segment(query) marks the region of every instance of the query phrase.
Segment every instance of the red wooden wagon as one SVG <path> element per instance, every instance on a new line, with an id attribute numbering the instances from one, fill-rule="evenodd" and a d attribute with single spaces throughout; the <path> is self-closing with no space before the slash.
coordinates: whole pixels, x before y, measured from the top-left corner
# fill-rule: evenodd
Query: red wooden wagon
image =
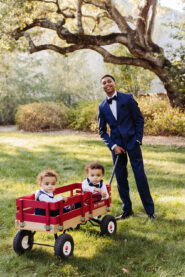
<path id="1" fill-rule="evenodd" d="M 98 217 L 99 217 L 111 211 L 111 186 L 107 184 L 107 188 L 110 198 L 102 200 L 100 194 L 93 194 L 90 192 L 83 193 L 81 182 L 72 184 L 60 187 L 55 190 L 55 195 L 66 192 L 70 192 L 70 196 L 66 202 L 61 201 L 54 203 L 48 203 L 41 201 L 35 201 L 35 196 L 34 194 L 27 196 L 20 197 L 16 199 L 16 207 L 17 209 L 15 225 L 17 229 L 19 229 L 14 238 L 13 245 L 14 251 L 18 254 L 22 254 L 27 251 L 32 249 L 33 244 L 38 244 L 40 245 L 51 246 L 46 244 L 34 243 L 34 235 L 37 231 L 42 232 L 52 233 L 55 237 L 54 252 L 55 255 L 63 258 L 67 258 L 73 253 L 74 243 L 72 236 L 65 232 L 69 229 L 78 227 L 82 224 L 89 222 L 100 226 L 101 234 L 113 235 L 116 231 L 117 225 L 114 216 L 110 215 L 105 215 L 101 221 Z M 34 211 L 35 208 L 45 209 L 45 216 L 35 214 Z M 51 210 L 59 210 L 59 215 L 54 217 L 49 215 Z M 75 208 L 75 204 L 80 202 L 81 204 L 79 208 Z M 70 207 L 67 212 L 64 212 L 64 207 Z M 59 235 L 59 237 L 57 233 L 63 233 Z"/>

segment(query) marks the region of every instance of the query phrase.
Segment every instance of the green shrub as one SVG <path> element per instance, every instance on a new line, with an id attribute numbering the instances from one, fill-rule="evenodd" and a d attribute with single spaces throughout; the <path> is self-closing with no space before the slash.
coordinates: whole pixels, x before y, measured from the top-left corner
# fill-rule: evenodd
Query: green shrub
<path id="1" fill-rule="evenodd" d="M 98 114 L 98 107 L 99 103 L 97 102 L 90 102 L 88 103 L 81 103 L 77 105 L 75 109 L 69 109 L 68 112 L 68 126 L 73 129 L 78 130 L 87 131 L 98 132 L 98 124 L 97 120 Z"/>
<path id="2" fill-rule="evenodd" d="M 11 124 L 15 124 L 15 114 L 17 110 L 17 106 L 22 103 L 20 98 L 15 95 L 15 93 L 11 91 L 7 93 L 1 92 L 0 90 L 0 124 L 3 125 Z"/>
<path id="3" fill-rule="evenodd" d="M 41 103 L 35 103 L 24 105 L 20 105 L 16 114 L 16 124 L 20 130 L 21 129 L 22 129 L 26 131 L 40 131 L 57 130 L 62 129 L 66 126 L 67 120 L 65 107 L 62 105 L 57 104 L 52 102 L 43 102 Z"/>
<path id="4" fill-rule="evenodd" d="M 170 135 L 185 136 L 185 113 L 184 113 L 178 108 L 172 108 L 170 104 L 167 100 L 161 100 L 160 98 L 156 97 L 147 97 L 149 98 L 139 99 L 138 98 L 138 102 L 141 110 L 144 117 L 145 123 L 144 134 L 147 135 L 163 135 L 168 136 Z"/>
<path id="5" fill-rule="evenodd" d="M 0 89 L 0 125 L 4 125 L 15 124 L 15 115 L 17 111 L 18 106 L 21 105 L 25 105 L 29 103 L 32 103 L 36 101 L 33 97 L 29 96 L 26 96 L 24 93 L 15 91 L 10 89 L 7 91 L 1 91 Z"/>
<path id="6" fill-rule="evenodd" d="M 185 114 L 178 108 L 172 108 L 167 100 L 162 100 L 157 97 L 147 97 L 149 98 L 137 99 L 138 103 L 144 117 L 145 122 L 144 135 L 164 135 L 168 136 L 170 135 L 185 136 Z M 95 102 L 88 103 L 82 103 L 77 105 L 75 109 L 69 109 L 68 116 L 68 126 L 73 129 L 87 131 L 98 132 L 98 125 L 97 121 L 98 113 L 98 107 L 99 103 Z"/>

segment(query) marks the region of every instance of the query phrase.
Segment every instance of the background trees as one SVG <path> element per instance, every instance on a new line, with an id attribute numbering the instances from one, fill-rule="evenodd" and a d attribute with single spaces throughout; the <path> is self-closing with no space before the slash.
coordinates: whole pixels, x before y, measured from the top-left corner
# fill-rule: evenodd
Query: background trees
<path id="1" fill-rule="evenodd" d="M 62 102 L 68 106 L 68 107 L 75 104 L 79 102 L 89 101 L 93 101 L 98 99 L 102 97 L 99 79 L 97 75 L 101 71 L 94 71 L 93 64 L 89 63 L 88 60 L 87 54 L 84 50 L 83 52 L 76 52 L 65 56 L 61 58 L 59 54 L 55 54 L 51 53 L 48 58 L 48 59 L 43 65 L 45 69 L 48 74 L 48 80 L 49 90 L 51 93 L 54 101 Z"/>
<path id="2" fill-rule="evenodd" d="M 162 48 L 153 41 L 153 32 L 155 25 L 155 21 L 157 14 L 157 0 L 150 0 L 142 1 L 139 5 L 137 1 L 126 1 L 121 5 L 121 1 L 101 0 L 83 0 L 69 1 L 55 0 L 51 1 L 43 0 L 8 0 L 2 6 L 3 23 L 4 31 L 3 42 L 8 38 L 11 46 L 11 41 L 10 34 L 17 40 L 21 40 L 24 45 L 26 39 L 29 45 L 30 54 L 44 50 L 51 50 L 59 53 L 63 55 L 79 50 L 86 49 L 90 49 L 99 53 L 107 63 L 132 65 L 147 69 L 155 73 L 163 83 L 167 91 L 172 106 L 183 106 L 184 102 L 184 69 L 166 57 Z M 113 55 L 107 46 L 116 43 L 120 44 L 127 48 L 131 56 L 126 55 L 123 51 L 120 56 Z M 14 8 L 9 9 L 10 5 Z"/>

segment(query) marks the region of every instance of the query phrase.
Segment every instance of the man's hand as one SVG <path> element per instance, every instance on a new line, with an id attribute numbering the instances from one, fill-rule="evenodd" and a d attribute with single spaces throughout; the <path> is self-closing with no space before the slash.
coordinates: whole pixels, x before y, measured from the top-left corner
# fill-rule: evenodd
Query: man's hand
<path id="1" fill-rule="evenodd" d="M 118 146 L 115 146 L 114 150 L 113 150 L 116 155 L 125 154 L 126 152 L 127 151 L 123 148 L 117 145 Z"/>

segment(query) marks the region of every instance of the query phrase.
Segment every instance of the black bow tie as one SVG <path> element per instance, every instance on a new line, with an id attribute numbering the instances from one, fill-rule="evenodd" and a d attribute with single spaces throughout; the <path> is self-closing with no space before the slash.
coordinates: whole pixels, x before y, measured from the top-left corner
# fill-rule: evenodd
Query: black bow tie
<path id="1" fill-rule="evenodd" d="M 116 101 L 117 100 L 117 96 L 115 95 L 114 97 L 107 99 L 108 104 L 112 104 L 112 101 L 115 100 Z"/>
<path id="2" fill-rule="evenodd" d="M 94 187 L 99 188 L 100 187 L 99 184 L 88 183 L 90 184 L 88 185 Z"/>

